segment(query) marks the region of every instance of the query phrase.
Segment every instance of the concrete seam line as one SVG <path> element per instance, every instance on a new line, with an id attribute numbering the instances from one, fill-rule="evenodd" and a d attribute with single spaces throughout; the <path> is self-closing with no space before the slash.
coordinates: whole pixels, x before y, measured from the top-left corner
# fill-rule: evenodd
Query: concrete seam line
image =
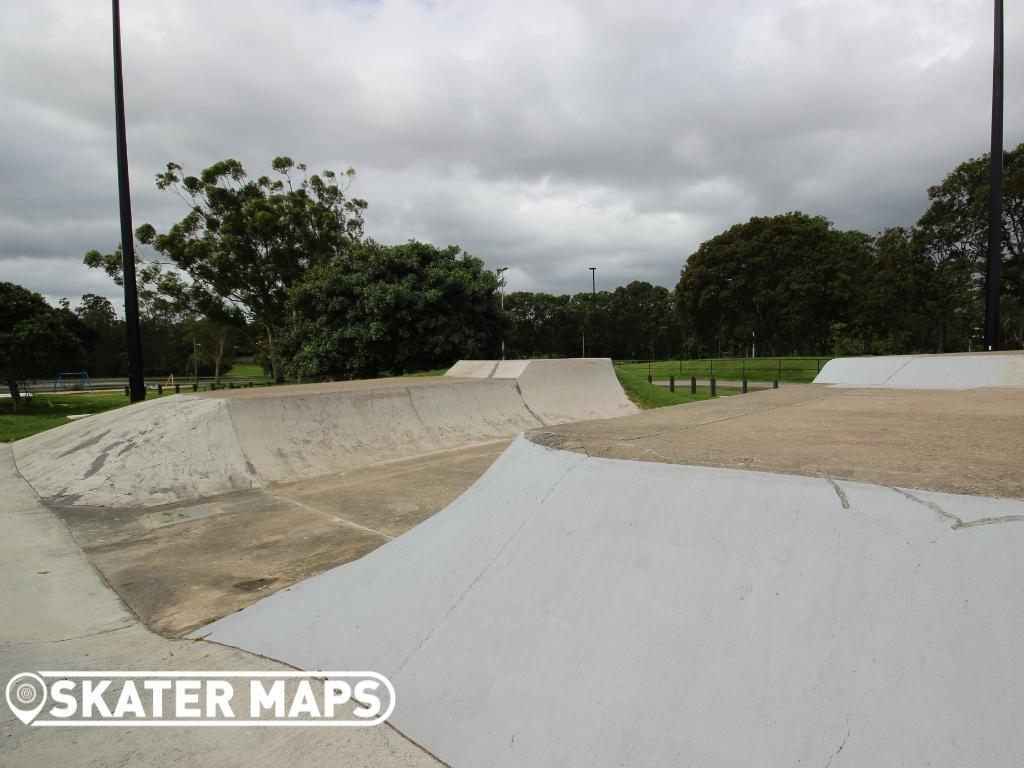
<path id="1" fill-rule="evenodd" d="M 323 511 L 312 506 L 291 498 L 283 496 L 273 495 L 274 499 L 295 505 L 324 516 L 331 520 L 381 537 L 391 541 L 394 537 L 373 529 L 354 522 Z"/>
<path id="2" fill-rule="evenodd" d="M 264 488 L 268 487 L 269 483 L 265 482 L 246 450 L 240 437 L 231 407 L 229 398 L 218 398 L 227 412 L 230 425 L 239 451 L 245 460 L 247 467 L 254 477 L 257 482 L 256 488 Z"/>
<path id="3" fill-rule="evenodd" d="M 518 379 L 512 379 L 517 392 L 525 408 L 538 423 L 542 426 L 549 426 L 529 405 L 521 389 Z"/>
<path id="4" fill-rule="evenodd" d="M 918 359 L 918 356 L 911 356 L 901 365 L 881 382 L 878 386 L 884 386 L 886 384 L 895 376 L 914 360 Z"/>

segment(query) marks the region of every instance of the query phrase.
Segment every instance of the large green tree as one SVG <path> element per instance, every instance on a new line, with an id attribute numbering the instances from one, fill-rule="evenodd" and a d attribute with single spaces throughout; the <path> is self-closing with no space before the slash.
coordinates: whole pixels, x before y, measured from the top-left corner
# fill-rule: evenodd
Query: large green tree
<path id="1" fill-rule="evenodd" d="M 330 170 L 310 175 L 306 166 L 280 156 L 271 163 L 276 177 L 250 178 L 238 160 L 221 160 L 196 176 L 186 175 L 180 165 L 172 162 L 157 178 L 158 189 L 175 192 L 189 208 L 187 215 L 162 235 L 147 223 L 135 233 L 142 244 L 148 244 L 189 277 L 178 285 L 179 292 L 187 292 L 189 303 L 210 318 L 223 320 L 237 309 L 249 326 L 257 328 L 260 347 L 277 380 L 282 378 L 282 360 L 276 339 L 288 323 L 287 304 L 290 289 L 313 267 L 324 266 L 349 253 L 362 238 L 365 201 L 346 196 L 356 171 L 350 169 L 340 175 Z"/>
<path id="2" fill-rule="evenodd" d="M 958 164 L 941 182 L 928 190 L 929 208 L 917 223 L 916 232 L 921 247 L 933 265 L 933 281 L 939 284 L 931 301 L 940 350 L 949 347 L 945 342 L 947 331 L 941 323 L 952 323 L 954 333 L 965 334 L 958 326 L 980 326 L 982 307 L 979 296 L 983 288 L 984 264 L 987 254 L 987 228 L 991 156 L 987 154 Z M 1002 240 L 1003 274 L 1001 284 L 1003 315 L 1002 336 L 1009 346 L 1024 347 L 1024 143 L 1010 151 L 1004 152 L 1004 194 L 1002 204 Z M 972 317 L 959 317 L 968 311 Z"/>
<path id="3" fill-rule="evenodd" d="M 754 343 L 763 354 L 824 353 L 829 348 L 834 324 L 850 322 L 855 316 L 859 298 L 860 280 L 869 261 L 871 238 L 861 232 L 836 230 L 826 218 L 796 212 L 770 217 L 757 217 L 733 227 L 702 244 L 686 262 L 676 289 L 676 298 L 691 354 L 741 354 Z"/>
<path id="4" fill-rule="evenodd" d="M 442 249 L 416 241 L 387 247 L 370 240 L 357 245 L 327 263 L 313 267 L 291 288 L 289 308 L 290 325 L 281 338 L 281 351 L 288 360 L 291 374 L 305 378 L 375 377 L 386 371 L 393 374 L 448 366 L 459 358 L 495 356 L 502 322 L 498 301 L 499 280 L 495 274 L 485 269 L 482 261 L 452 246 Z"/>
<path id="5" fill-rule="evenodd" d="M 14 412 L 20 411 L 21 405 L 20 382 L 33 377 L 52 377 L 58 370 L 80 366 L 83 351 L 78 339 L 69 329 L 60 311 L 50 306 L 42 296 L 14 283 L 0 281 L 0 379 L 8 385 Z"/>

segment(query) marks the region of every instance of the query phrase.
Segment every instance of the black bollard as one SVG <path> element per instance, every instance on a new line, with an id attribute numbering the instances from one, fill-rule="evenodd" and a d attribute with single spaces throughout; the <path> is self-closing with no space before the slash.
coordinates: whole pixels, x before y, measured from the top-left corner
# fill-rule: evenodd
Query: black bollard
<path id="1" fill-rule="evenodd" d="M 192 386 L 192 390 L 193 392 L 197 392 L 198 390 L 198 385 L 197 383 L 193 383 Z"/>
<path id="2" fill-rule="evenodd" d="M 711 397 L 717 397 L 716 379 L 715 377 L 710 377 L 710 393 Z"/>
<path id="3" fill-rule="evenodd" d="M 743 394 L 746 394 L 748 391 L 748 383 L 747 379 L 743 378 L 741 381 L 742 391 Z"/>
<path id="4" fill-rule="evenodd" d="M 130 396 L 128 384 L 124 387 L 124 391 L 126 396 Z"/>
<path id="5" fill-rule="evenodd" d="M 669 379 L 669 391 L 674 393 L 675 391 L 675 376 L 670 374 Z"/>
<path id="6" fill-rule="evenodd" d="M 778 389 L 779 387 L 779 380 L 774 378 L 773 383 L 773 389 Z"/>
<path id="7" fill-rule="evenodd" d="M 653 379 L 652 375 L 649 374 L 647 378 L 648 383 L 651 384 L 653 383 Z"/>
<path id="8" fill-rule="evenodd" d="M 175 394 L 180 394 L 180 384 L 176 383 L 175 386 Z"/>
<path id="9" fill-rule="evenodd" d="M 690 394 L 696 394 L 697 388 L 697 381 L 696 376 L 690 376 Z"/>
<path id="10" fill-rule="evenodd" d="M 163 390 L 163 386 L 160 384 L 158 384 L 157 387 L 158 396 L 162 396 Z"/>

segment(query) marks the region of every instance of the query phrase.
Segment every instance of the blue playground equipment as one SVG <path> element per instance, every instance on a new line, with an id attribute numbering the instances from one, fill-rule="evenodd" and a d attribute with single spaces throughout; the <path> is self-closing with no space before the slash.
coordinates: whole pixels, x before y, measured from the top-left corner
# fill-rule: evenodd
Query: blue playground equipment
<path id="1" fill-rule="evenodd" d="M 87 371 L 80 372 L 65 372 L 57 374 L 54 383 L 53 392 L 73 390 L 92 390 L 92 383 Z"/>

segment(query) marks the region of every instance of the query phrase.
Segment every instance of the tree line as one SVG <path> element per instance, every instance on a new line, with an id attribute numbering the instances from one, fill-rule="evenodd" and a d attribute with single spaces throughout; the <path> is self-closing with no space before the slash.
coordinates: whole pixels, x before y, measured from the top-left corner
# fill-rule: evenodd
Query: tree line
<path id="1" fill-rule="evenodd" d="M 218 162 L 194 176 L 172 162 L 156 177 L 156 186 L 181 199 L 186 215 L 163 233 L 146 223 L 137 229 L 137 276 L 146 374 L 216 374 L 230 357 L 252 354 L 276 380 L 368 377 L 445 367 L 460 358 L 495 358 L 504 346 L 506 357 L 587 356 L 639 359 L 757 354 L 784 355 L 880 354 L 978 349 L 981 343 L 988 194 L 989 158 L 984 156 L 961 163 L 928 192 L 930 206 L 914 226 L 889 228 L 877 234 L 839 230 L 827 219 L 798 212 L 749 219 L 706 241 L 686 259 L 674 290 L 638 280 L 609 291 L 564 295 L 517 291 L 504 295 L 500 276 L 457 246 L 440 247 L 415 241 L 389 246 L 364 236 L 365 201 L 349 194 L 356 171 L 312 173 L 286 156 L 273 159 L 270 174 L 252 178 L 235 159 Z M 0 285 L 0 378 L 8 384 L 81 366 L 95 376 L 127 374 L 123 322 L 108 299 L 88 293 L 77 306 L 49 307 L 39 295 L 8 282 Z M 1024 143 L 1004 154 L 1002 330 L 1005 347 L 1024 347 Z M 88 251 L 83 260 L 121 284 L 121 252 Z"/>

